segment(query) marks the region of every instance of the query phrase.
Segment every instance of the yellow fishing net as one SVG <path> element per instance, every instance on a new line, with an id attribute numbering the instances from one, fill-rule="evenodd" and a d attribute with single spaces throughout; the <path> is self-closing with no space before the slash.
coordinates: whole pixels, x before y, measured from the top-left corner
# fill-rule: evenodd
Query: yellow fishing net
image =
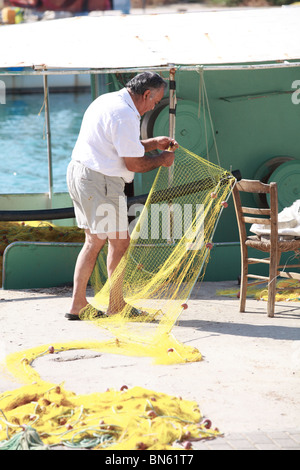
<path id="1" fill-rule="evenodd" d="M 287 301 L 300 302 L 300 281 L 292 279 L 285 279 L 277 282 L 276 286 L 277 292 L 275 298 L 275 302 Z M 257 300 L 268 301 L 268 290 L 266 285 L 262 287 L 262 286 L 253 285 L 248 287 L 247 292 L 247 296 L 251 298 L 251 297 Z M 234 297 L 240 297 L 240 292 L 238 288 L 234 289 L 225 289 L 217 291 L 217 295 L 223 296 Z"/>
<path id="2" fill-rule="evenodd" d="M 138 356 L 143 355 L 154 358 L 155 362 L 170 363 L 196 361 L 201 359 L 201 354 L 195 349 L 178 343 L 171 333 L 174 324 L 184 309 L 188 307 L 188 298 L 196 281 L 202 280 L 209 259 L 214 231 L 221 212 L 227 205 L 226 201 L 230 193 L 230 181 L 232 177 L 227 171 L 181 147 L 176 152 L 176 163 L 171 169 L 160 167 L 146 203 L 141 212 L 131 236 L 130 246 L 111 278 L 103 286 L 98 284 L 98 268 L 95 268 L 92 282 L 97 292 L 91 306 L 105 312 L 113 295 L 121 289 L 125 299 L 126 305 L 118 314 L 95 320 L 95 323 L 111 332 L 124 350 Z M 89 319 L 92 309 L 87 309 L 80 315 L 82 319 Z M 144 313 L 137 316 L 131 307 L 138 309 Z"/>
<path id="3" fill-rule="evenodd" d="M 209 259 L 214 231 L 222 211 L 227 205 L 232 175 L 218 166 L 180 147 L 176 152 L 176 162 L 172 169 L 160 167 L 145 206 L 136 208 L 140 214 L 131 236 L 130 247 L 111 278 L 101 284 L 102 275 L 97 264 L 92 279 L 96 294 L 89 309 L 85 309 L 81 315 L 81 320 L 93 320 L 94 324 L 108 332 L 109 340 L 101 342 L 82 342 L 66 344 L 54 344 L 12 354 L 6 358 L 6 367 L 15 376 L 29 385 L 0 395 L 0 442 L 3 441 L 2 448 L 23 448 L 29 446 L 36 448 L 62 443 L 69 446 L 117 449 L 164 449 L 173 448 L 174 443 L 212 438 L 219 434 L 218 430 L 211 430 L 207 421 L 203 421 L 198 407 L 195 403 L 136 387 L 130 390 L 110 390 L 104 393 L 78 396 L 60 386 L 43 382 L 32 366 L 37 357 L 70 349 L 94 349 L 115 354 L 151 357 L 156 363 L 169 364 L 201 361 L 202 355 L 197 349 L 181 343 L 173 336 L 172 329 L 180 315 L 188 306 L 188 300 L 194 284 L 202 279 Z M 95 308 L 106 311 L 111 295 L 121 289 L 127 305 L 120 313 L 96 320 L 92 317 Z M 142 314 L 136 315 L 132 307 L 142 310 Z"/>
<path id="4" fill-rule="evenodd" d="M 44 382 L 32 366 L 32 362 L 39 357 L 72 349 L 102 349 L 102 343 L 92 342 L 74 342 L 69 344 L 59 344 L 37 347 L 30 350 L 11 354 L 6 358 L 6 366 L 16 377 L 29 384 L 16 390 L 3 393 L 0 397 L 0 450 L 21 450 L 44 449 L 61 444 L 73 448 L 86 448 L 116 450 L 151 450 L 174 449 L 178 441 L 178 448 L 190 448 L 192 441 L 215 438 L 221 433 L 216 429 L 211 429 L 211 421 L 202 417 L 198 406 L 195 402 L 138 387 L 128 389 L 125 385 L 119 390 L 109 389 L 105 392 L 86 395 L 78 395 L 64 389 L 63 385 Z"/>

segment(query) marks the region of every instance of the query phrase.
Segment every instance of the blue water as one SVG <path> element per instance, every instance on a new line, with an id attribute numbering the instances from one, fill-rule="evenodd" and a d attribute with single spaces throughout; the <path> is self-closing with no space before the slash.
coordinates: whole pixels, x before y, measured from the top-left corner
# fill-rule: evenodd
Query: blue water
<path id="1" fill-rule="evenodd" d="M 45 116 L 44 107 L 40 114 L 44 98 L 42 94 L 30 94 L 10 95 L 6 96 L 6 104 L 0 104 L 0 194 L 25 193 L 44 193 L 49 191 L 48 172 L 48 159 Z M 80 128 L 83 115 L 91 100 L 91 92 L 71 93 L 50 93 L 49 99 L 53 170 L 53 192 L 67 192 L 66 177 L 66 171 Z"/>

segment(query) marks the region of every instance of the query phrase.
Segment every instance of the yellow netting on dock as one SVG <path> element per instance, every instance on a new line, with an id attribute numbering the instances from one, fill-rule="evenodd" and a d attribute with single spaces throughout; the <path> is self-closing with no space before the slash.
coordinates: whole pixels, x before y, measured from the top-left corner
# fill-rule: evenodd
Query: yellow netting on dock
<path id="1" fill-rule="evenodd" d="M 195 402 L 138 387 L 129 388 L 125 385 L 119 390 L 109 389 L 105 392 L 86 395 L 77 395 L 67 390 L 61 385 L 44 382 L 32 366 L 34 360 L 47 354 L 53 354 L 72 349 L 102 349 L 103 344 L 95 342 L 74 342 L 69 344 L 59 344 L 37 347 L 30 350 L 14 353 L 6 357 L 6 367 L 17 378 L 29 384 L 15 390 L 6 392 L 0 395 L 0 450 L 28 450 L 46 448 L 50 446 L 64 445 L 73 448 L 87 448 L 115 450 L 150 450 L 173 449 L 176 444 L 182 448 L 190 448 L 192 441 L 215 438 L 221 433 L 216 429 L 211 429 L 211 421 L 202 417 L 198 406 Z"/>
<path id="2" fill-rule="evenodd" d="M 300 281 L 292 279 L 285 279 L 277 282 L 276 286 L 277 292 L 275 298 L 275 302 L 290 302 L 288 301 L 296 302 L 300 302 Z M 247 296 L 257 300 L 268 301 L 268 290 L 266 285 L 262 287 L 261 285 L 254 286 L 248 286 L 247 292 Z M 235 297 L 240 298 L 240 292 L 239 288 L 233 288 L 231 289 L 225 289 L 217 291 L 217 295 L 222 296 Z"/>

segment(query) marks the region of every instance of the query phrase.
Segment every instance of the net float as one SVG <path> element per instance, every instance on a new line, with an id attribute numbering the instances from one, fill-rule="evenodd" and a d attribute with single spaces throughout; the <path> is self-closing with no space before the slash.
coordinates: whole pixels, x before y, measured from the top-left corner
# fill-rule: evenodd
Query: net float
<path id="1" fill-rule="evenodd" d="M 145 444 L 146 443 L 141 442 L 137 443 L 137 449 L 140 450 L 145 450 L 149 447 Z"/>
<path id="2" fill-rule="evenodd" d="M 200 424 L 206 428 L 206 429 L 210 429 L 212 425 L 212 424 L 211 420 L 207 419 L 204 419 Z"/>
<path id="3" fill-rule="evenodd" d="M 192 445 L 190 441 L 187 441 L 183 443 L 183 444 L 184 449 L 188 449 L 187 450 L 192 448 Z"/>

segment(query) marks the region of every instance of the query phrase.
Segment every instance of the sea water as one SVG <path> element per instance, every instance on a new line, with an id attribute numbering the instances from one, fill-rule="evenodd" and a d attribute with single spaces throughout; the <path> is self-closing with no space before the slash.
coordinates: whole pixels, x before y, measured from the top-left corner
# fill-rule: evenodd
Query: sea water
<path id="1" fill-rule="evenodd" d="M 48 165 L 47 136 L 43 92 L 33 94 L 6 95 L 6 103 L 0 105 L 0 194 L 27 193 L 45 193 L 49 191 Z M 66 177 L 66 171 L 80 128 L 83 115 L 91 100 L 91 92 L 65 93 L 50 93 L 49 99 L 50 119 L 50 132 L 52 151 L 53 192 L 67 192 Z"/>

